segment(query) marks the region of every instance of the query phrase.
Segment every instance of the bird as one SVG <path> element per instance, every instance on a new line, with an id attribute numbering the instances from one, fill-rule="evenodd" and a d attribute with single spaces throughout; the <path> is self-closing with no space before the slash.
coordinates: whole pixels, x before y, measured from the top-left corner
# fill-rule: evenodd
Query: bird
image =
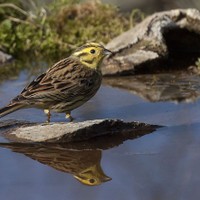
<path id="1" fill-rule="evenodd" d="M 80 144 L 74 144 L 74 147 L 68 147 L 62 144 L 50 144 L 28 143 L 24 144 L 16 143 L 0 143 L 0 147 L 11 149 L 14 152 L 23 154 L 28 157 L 43 164 L 62 172 L 71 174 L 77 180 L 83 184 L 90 186 L 95 186 L 113 180 L 105 174 L 101 166 L 102 150 L 96 149 L 92 149 L 76 148 Z"/>
<path id="2" fill-rule="evenodd" d="M 73 121 L 73 117 L 71 115 L 71 111 L 77 108 L 86 102 L 95 95 L 100 87 L 102 79 L 102 74 L 100 68 L 101 63 L 105 57 L 112 54 L 112 52 L 104 47 L 102 44 L 94 42 L 89 42 L 76 49 L 70 56 L 61 60 L 48 69 L 47 71 L 41 74 L 23 89 L 21 93 L 13 99 L 12 99 L 8 105 L 0 109 L 0 118 L 4 116 L 20 109 L 29 108 L 36 108 L 43 109 L 47 117 L 47 122 L 50 122 L 51 115 L 51 111 L 59 113 L 65 113 L 67 118 Z"/>

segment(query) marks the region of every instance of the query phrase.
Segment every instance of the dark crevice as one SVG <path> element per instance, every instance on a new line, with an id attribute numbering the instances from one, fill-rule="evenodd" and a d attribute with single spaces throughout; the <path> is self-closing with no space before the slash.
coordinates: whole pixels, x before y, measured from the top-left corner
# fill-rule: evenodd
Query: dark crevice
<path id="1" fill-rule="evenodd" d="M 200 35 L 194 32 L 190 31 L 186 29 L 181 29 L 180 27 L 174 28 L 175 27 L 171 28 L 172 29 L 167 28 L 163 30 L 163 35 L 168 51 L 168 55 L 164 58 L 162 57 L 161 59 L 153 61 L 152 60 L 141 65 L 137 68 L 136 66 L 135 71 L 135 73 L 140 74 L 153 73 L 157 73 L 168 72 L 176 70 L 185 70 L 189 67 L 195 65 L 195 63 L 200 56 Z"/>
<path id="2" fill-rule="evenodd" d="M 165 39 L 166 45 L 167 45 L 170 56 L 175 57 L 181 55 L 187 55 L 191 56 L 194 54 L 200 55 L 200 35 L 194 32 L 190 31 L 186 29 L 182 29 L 177 27 L 177 28 L 163 30 L 163 36 Z"/>

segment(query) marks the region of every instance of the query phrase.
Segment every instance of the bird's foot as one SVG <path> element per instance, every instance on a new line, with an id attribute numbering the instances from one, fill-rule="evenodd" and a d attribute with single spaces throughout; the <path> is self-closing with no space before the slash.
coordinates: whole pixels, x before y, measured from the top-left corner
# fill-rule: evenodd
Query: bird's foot
<path id="1" fill-rule="evenodd" d="M 66 113 L 66 114 L 65 118 L 70 120 L 71 123 L 74 119 L 71 115 L 71 113 Z"/>
<path id="2" fill-rule="evenodd" d="M 47 118 L 46 123 L 50 123 L 51 114 L 50 111 L 51 110 L 45 109 L 44 112 L 46 114 Z"/>

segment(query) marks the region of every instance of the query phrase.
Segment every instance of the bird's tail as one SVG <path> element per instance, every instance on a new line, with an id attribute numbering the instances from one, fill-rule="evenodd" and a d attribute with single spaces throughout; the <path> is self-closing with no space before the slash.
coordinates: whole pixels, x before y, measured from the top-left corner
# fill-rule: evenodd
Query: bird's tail
<path id="1" fill-rule="evenodd" d="M 8 106 L 1 108 L 0 109 L 0 118 L 17 110 L 25 106 L 23 104 L 19 104 L 15 103 L 17 104 L 9 104 Z"/>

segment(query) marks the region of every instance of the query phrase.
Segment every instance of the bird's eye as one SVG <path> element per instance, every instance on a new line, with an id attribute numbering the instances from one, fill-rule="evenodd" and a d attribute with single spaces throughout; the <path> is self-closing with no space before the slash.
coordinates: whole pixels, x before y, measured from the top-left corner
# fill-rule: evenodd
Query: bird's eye
<path id="1" fill-rule="evenodd" d="M 89 181 L 91 184 L 95 183 L 95 180 L 93 179 L 89 179 Z"/>
<path id="2" fill-rule="evenodd" d="M 96 51 L 93 49 L 91 49 L 90 52 L 91 54 L 95 54 Z"/>

